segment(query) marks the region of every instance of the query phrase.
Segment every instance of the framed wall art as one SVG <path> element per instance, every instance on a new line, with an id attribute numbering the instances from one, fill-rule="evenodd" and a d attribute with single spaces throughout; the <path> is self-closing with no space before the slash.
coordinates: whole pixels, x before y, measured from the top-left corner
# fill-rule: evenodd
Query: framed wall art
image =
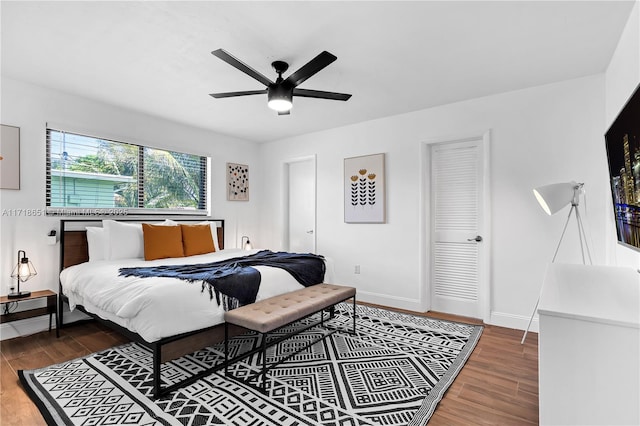
<path id="1" fill-rule="evenodd" d="M 346 223 L 384 223 L 386 219 L 385 214 L 385 171 L 384 167 L 385 159 L 384 153 L 348 158 L 344 159 L 344 219 Z"/>
<path id="2" fill-rule="evenodd" d="M 634 92 L 611 125 L 605 135 L 606 148 L 609 167 L 609 180 L 612 196 L 612 203 L 618 242 L 622 245 L 640 252 L 640 112 L 640 85 L 638 85 Z"/>
<path id="3" fill-rule="evenodd" d="M 247 165 L 232 163 L 227 163 L 227 200 L 232 201 L 249 201 L 249 169 Z"/>
<path id="4" fill-rule="evenodd" d="M 0 125 L 1 130 L 0 137 L 0 189 L 9 189 L 20 190 L 20 128 L 12 126 Z"/>

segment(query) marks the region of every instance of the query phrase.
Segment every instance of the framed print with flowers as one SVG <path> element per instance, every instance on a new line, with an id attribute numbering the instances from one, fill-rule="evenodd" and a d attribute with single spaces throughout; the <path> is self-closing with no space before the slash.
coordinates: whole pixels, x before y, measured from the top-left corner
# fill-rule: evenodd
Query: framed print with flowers
<path id="1" fill-rule="evenodd" d="M 249 169 L 247 165 L 232 163 L 227 163 L 227 200 L 232 201 L 249 201 Z"/>
<path id="2" fill-rule="evenodd" d="M 346 223 L 385 223 L 385 172 L 384 167 L 385 157 L 384 153 L 348 158 L 344 159 L 344 219 Z"/>

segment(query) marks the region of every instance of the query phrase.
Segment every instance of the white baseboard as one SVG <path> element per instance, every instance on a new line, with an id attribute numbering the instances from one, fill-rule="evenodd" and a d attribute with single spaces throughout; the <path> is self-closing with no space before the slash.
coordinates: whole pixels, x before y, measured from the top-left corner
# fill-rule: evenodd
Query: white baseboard
<path id="1" fill-rule="evenodd" d="M 393 308 L 402 309 L 418 312 L 424 312 L 424 311 L 419 300 L 401 297 L 391 296 L 384 294 L 375 293 L 358 290 L 356 296 L 357 300 L 369 303 L 381 305 Z"/>
<path id="2" fill-rule="evenodd" d="M 517 315 L 493 311 L 491 314 L 490 324 L 493 325 L 502 327 L 523 330 L 523 332 L 526 328 L 530 319 L 531 318 L 527 316 Z M 533 320 L 530 327 L 529 331 L 532 332 L 538 333 L 539 329 L 539 323 L 537 315 Z"/>
<path id="3" fill-rule="evenodd" d="M 404 309 L 416 312 L 426 312 L 419 300 L 407 298 L 391 296 L 386 294 L 375 293 L 358 290 L 357 295 L 357 299 L 361 301 L 376 304 L 393 308 Z M 508 328 L 522 330 L 524 331 L 528 324 L 530 317 L 493 311 L 487 324 Z M 538 333 L 539 329 L 538 317 L 536 316 L 531 323 L 530 332 Z"/>
<path id="4" fill-rule="evenodd" d="M 0 325 L 0 340 L 5 340 L 29 335 L 48 330 L 49 326 L 49 318 L 48 314 L 43 316 L 40 316 L 12 322 Z M 52 320 L 52 332 L 54 332 L 55 326 L 55 315 Z"/>
<path id="5" fill-rule="evenodd" d="M 18 337 L 28 336 L 37 333 L 49 330 L 49 315 L 44 315 L 42 316 L 34 317 L 2 324 L 0 326 L 0 341 Z M 64 314 L 65 324 L 68 324 L 80 320 L 89 318 L 80 311 L 69 312 L 65 310 Z M 53 333 L 56 327 L 55 314 L 52 319 L 52 328 L 51 332 Z"/>
<path id="6" fill-rule="evenodd" d="M 19 337 L 26 336 L 48 330 L 49 322 L 49 315 L 42 316 L 6 323 L 0 325 L 0 340 L 4 340 Z M 419 300 L 363 291 L 357 291 L 357 300 L 393 308 L 403 309 L 416 312 L 425 312 Z M 529 322 L 529 317 L 494 311 L 491 314 L 489 324 L 501 327 L 524 330 Z M 89 318 L 85 315 L 77 310 L 73 312 L 65 311 L 64 314 L 65 324 Z M 538 333 L 539 329 L 538 317 L 536 315 L 533 320 L 529 331 Z M 55 327 L 55 316 L 52 323 L 52 332 Z"/>

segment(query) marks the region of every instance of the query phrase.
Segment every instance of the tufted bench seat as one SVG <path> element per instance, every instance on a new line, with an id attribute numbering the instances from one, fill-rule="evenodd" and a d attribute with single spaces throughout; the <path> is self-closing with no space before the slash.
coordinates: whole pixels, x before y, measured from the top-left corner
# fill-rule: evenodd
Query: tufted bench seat
<path id="1" fill-rule="evenodd" d="M 269 298 L 225 312 L 225 375 L 227 375 L 229 364 L 259 351 L 262 351 L 262 385 L 265 386 L 267 369 L 266 362 L 266 348 L 309 328 L 324 323 L 324 310 L 353 297 L 354 313 L 352 334 L 355 333 L 355 304 L 356 288 L 323 283 Z M 261 347 L 240 355 L 232 360 L 228 359 L 228 330 L 229 324 L 240 326 L 262 334 Z M 305 318 L 318 312 L 322 315 L 319 321 L 298 329 L 292 334 L 277 339 L 267 345 L 267 334 L 275 330 Z M 302 350 L 322 339 L 318 339 L 299 349 Z M 271 368 L 285 360 L 282 360 L 268 368 Z"/>
<path id="2" fill-rule="evenodd" d="M 261 333 L 269 332 L 293 322 L 355 296 L 356 292 L 355 288 L 335 285 L 325 283 L 311 286 L 292 292 L 276 296 L 229 311 L 225 313 L 225 321 Z"/>

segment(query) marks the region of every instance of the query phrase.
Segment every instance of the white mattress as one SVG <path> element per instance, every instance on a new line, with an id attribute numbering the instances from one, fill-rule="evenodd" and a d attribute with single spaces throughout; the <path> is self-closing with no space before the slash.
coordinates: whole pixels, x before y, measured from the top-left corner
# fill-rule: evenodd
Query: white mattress
<path id="1" fill-rule="evenodd" d="M 126 267 L 151 266 L 171 264 L 177 265 L 213 262 L 243 255 L 255 254 L 258 250 L 228 249 L 213 253 L 187 257 L 146 261 L 139 259 L 124 259 L 87 262 L 64 269 L 60 275 L 63 293 L 68 297 L 71 310 L 80 305 L 90 312 L 120 325 L 140 335 L 145 341 L 152 342 L 167 337 L 212 326 L 223 322 L 224 310 L 216 302 L 215 297 L 211 300 L 207 289 L 202 293 L 202 282 L 190 283 L 186 281 L 172 278 L 157 278 L 123 277 L 118 275 L 119 268 Z M 263 266 L 255 266 L 261 272 L 261 285 L 256 299 L 259 300 L 303 288 L 290 274 L 283 269 Z"/>

